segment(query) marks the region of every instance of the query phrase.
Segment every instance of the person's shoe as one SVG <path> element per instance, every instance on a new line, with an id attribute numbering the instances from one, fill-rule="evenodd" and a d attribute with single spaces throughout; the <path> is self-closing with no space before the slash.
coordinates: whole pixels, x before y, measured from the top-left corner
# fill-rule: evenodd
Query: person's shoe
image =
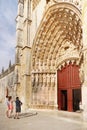
<path id="1" fill-rule="evenodd" d="M 18 116 L 17 119 L 20 119 Z"/>

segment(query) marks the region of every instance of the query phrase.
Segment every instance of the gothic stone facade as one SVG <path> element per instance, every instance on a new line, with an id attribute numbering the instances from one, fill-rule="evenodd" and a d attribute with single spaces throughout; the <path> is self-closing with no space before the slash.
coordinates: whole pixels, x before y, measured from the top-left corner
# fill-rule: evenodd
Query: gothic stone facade
<path id="1" fill-rule="evenodd" d="M 14 77 L 15 73 L 15 65 L 10 65 L 12 66 L 8 66 L 10 67 L 4 71 L 4 69 L 2 69 L 2 73 L 0 75 L 0 102 L 4 102 L 6 95 L 10 95 L 15 98 L 15 93 L 14 88 L 15 84 L 14 80 L 15 82 L 14 78 L 16 77 Z"/>
<path id="2" fill-rule="evenodd" d="M 16 27 L 16 36 L 17 34 L 16 52 L 15 71 L 17 74 L 17 81 L 15 84 L 16 91 L 16 95 L 20 97 L 24 104 L 23 105 L 26 109 L 27 107 L 40 108 L 48 108 L 64 110 L 72 111 L 77 109 L 74 103 L 75 102 L 78 107 L 80 100 L 84 108 L 85 116 L 87 112 L 87 66 L 87 38 L 86 34 L 87 34 L 87 25 L 86 21 L 87 7 L 87 0 L 81 1 L 83 0 L 18 0 L 18 13 L 16 19 L 17 26 Z"/>
<path id="3" fill-rule="evenodd" d="M 67 70 L 69 65 L 74 66 L 72 65 L 78 66 L 79 70 L 77 69 L 79 72 L 76 73 L 77 77 L 76 78 L 80 76 L 80 80 L 79 80 L 77 85 L 76 86 L 76 81 L 73 82 L 75 82 L 71 88 L 73 92 L 74 86 L 78 89 L 82 89 L 81 88 L 83 81 L 83 73 L 82 69 L 83 65 L 83 54 L 82 50 L 83 46 L 82 35 L 82 14 L 81 1 L 73 0 L 31 0 L 19 0 L 18 5 L 18 14 L 16 20 L 17 24 L 16 29 L 17 38 L 16 53 L 16 62 L 15 71 L 18 71 L 18 81 L 16 89 L 17 88 L 18 89 L 17 93 L 21 98 L 24 103 L 24 106 L 28 107 L 29 106 L 35 108 L 51 108 L 53 109 L 58 108 L 62 109 L 63 105 L 66 107 L 66 103 L 65 104 L 59 104 L 61 105 L 57 104 L 63 100 L 61 98 L 59 102 L 58 89 L 58 72 L 62 70 L 66 67 L 66 71 Z M 68 106 L 66 109 L 70 111 L 73 111 L 73 100 L 70 96 L 70 100 L 68 97 Z M 70 86 L 69 85 L 61 88 L 61 82 L 60 85 L 60 91 L 59 96 L 63 90 L 66 90 L 67 95 L 69 95 Z M 66 102 L 67 101 L 65 100 L 62 102 Z M 73 96 L 72 92 L 70 94 Z M 72 70 L 73 69 L 71 69 L 70 74 Z M 71 106 L 71 108 L 68 107 Z"/>

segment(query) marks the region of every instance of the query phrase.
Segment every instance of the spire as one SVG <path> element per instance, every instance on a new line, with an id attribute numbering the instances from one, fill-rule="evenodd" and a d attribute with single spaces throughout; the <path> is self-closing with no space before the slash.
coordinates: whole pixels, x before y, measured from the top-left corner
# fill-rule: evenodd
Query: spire
<path id="1" fill-rule="evenodd" d="M 2 74 L 4 71 L 4 67 L 2 67 Z"/>
<path id="2" fill-rule="evenodd" d="M 24 3 L 24 0 L 18 0 L 18 3 Z"/>
<path id="3" fill-rule="evenodd" d="M 50 0 L 46 0 L 46 3 L 50 2 Z"/>
<path id="4" fill-rule="evenodd" d="M 9 62 L 9 69 L 11 66 L 11 59 Z"/>

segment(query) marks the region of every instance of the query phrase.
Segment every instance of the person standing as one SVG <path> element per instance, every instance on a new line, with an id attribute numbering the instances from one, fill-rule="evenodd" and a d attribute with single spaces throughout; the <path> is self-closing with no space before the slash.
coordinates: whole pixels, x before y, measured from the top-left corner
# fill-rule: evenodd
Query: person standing
<path id="1" fill-rule="evenodd" d="M 6 116 L 9 117 L 9 104 L 8 97 L 7 95 L 5 100 L 6 108 Z"/>
<path id="2" fill-rule="evenodd" d="M 15 114 L 14 119 L 19 119 L 19 114 L 21 111 L 21 107 L 22 103 L 19 99 L 19 97 L 16 97 L 15 105 L 16 109 L 15 107 L 16 111 Z"/>

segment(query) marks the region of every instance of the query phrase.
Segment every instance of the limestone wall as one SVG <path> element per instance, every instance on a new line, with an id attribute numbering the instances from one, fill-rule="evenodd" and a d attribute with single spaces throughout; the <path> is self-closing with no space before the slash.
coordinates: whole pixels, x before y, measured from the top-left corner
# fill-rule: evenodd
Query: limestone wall
<path id="1" fill-rule="evenodd" d="M 14 85 L 15 81 L 14 83 L 15 76 L 14 69 L 15 66 L 14 66 L 10 68 L 9 68 L 0 75 L 0 101 L 4 101 L 6 94 L 7 96 L 7 92 L 8 90 L 8 95 L 12 96 L 13 98 L 15 94 L 14 93 Z"/>
<path id="2" fill-rule="evenodd" d="M 46 2 L 45 0 L 40 0 L 40 1 L 34 10 L 32 11 L 31 16 L 32 23 L 31 26 L 31 43 L 32 43 L 35 36 L 38 28 L 40 24 L 42 18 L 45 10 Z"/>

